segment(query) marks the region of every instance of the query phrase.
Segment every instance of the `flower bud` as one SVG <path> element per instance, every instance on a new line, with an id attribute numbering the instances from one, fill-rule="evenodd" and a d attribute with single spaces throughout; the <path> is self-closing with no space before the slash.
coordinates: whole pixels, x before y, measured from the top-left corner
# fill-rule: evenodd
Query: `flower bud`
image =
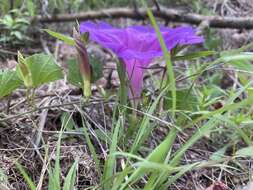
<path id="1" fill-rule="evenodd" d="M 32 87 L 32 82 L 31 73 L 28 67 L 25 63 L 25 59 L 19 51 L 18 52 L 18 64 L 21 76 L 24 82 L 25 86 L 29 88 L 30 87 Z"/>
<path id="2" fill-rule="evenodd" d="M 87 51 L 85 46 L 85 42 L 82 40 L 80 34 L 74 28 L 73 33 L 73 37 L 75 41 L 75 45 L 78 55 L 78 57 L 79 67 L 83 82 L 83 93 L 85 97 L 90 97 L 91 95 L 91 67 L 89 63 L 89 60 Z"/>

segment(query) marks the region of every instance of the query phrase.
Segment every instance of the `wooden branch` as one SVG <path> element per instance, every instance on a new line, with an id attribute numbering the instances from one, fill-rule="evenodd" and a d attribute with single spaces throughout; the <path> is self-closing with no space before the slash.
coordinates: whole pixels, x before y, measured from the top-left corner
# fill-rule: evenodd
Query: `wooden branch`
<path id="1" fill-rule="evenodd" d="M 194 24 L 198 25 L 203 22 L 208 22 L 210 27 L 223 28 L 247 29 L 253 29 L 253 17 L 233 17 L 211 16 L 206 16 L 198 14 L 193 13 L 189 13 L 183 10 L 171 9 L 163 7 L 160 7 L 160 10 L 157 10 L 157 8 L 152 8 L 154 15 L 163 19 L 167 21 L 170 21 L 184 23 Z M 68 22 L 77 20 L 82 21 L 87 20 L 102 19 L 109 18 L 113 19 L 120 18 L 129 18 L 141 20 L 149 18 L 148 17 L 145 9 L 143 8 L 138 9 L 138 10 L 130 8 L 109 8 L 111 9 L 106 9 L 98 11 L 89 11 L 81 13 L 71 14 L 63 14 L 53 15 L 48 17 L 44 17 L 38 16 L 33 18 L 32 21 L 36 21 L 44 23 L 61 22 Z"/>

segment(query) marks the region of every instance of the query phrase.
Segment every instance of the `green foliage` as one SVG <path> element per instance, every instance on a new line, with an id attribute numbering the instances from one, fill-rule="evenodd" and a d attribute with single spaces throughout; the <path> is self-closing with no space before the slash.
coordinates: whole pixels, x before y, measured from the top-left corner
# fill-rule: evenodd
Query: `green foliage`
<path id="1" fill-rule="evenodd" d="M 5 173 L 1 167 L 0 170 L 0 187 L 2 183 L 3 184 L 8 184 L 8 178 L 6 174 Z"/>
<path id="2" fill-rule="evenodd" d="M 79 67 L 79 65 L 76 59 L 74 58 L 67 60 L 68 70 L 67 79 L 69 83 L 80 88 L 84 87 L 83 86 L 83 82 Z"/>
<path id="3" fill-rule="evenodd" d="M 29 72 L 28 74 L 24 75 L 24 73 L 22 69 L 21 63 L 18 64 L 17 69 L 18 76 L 19 76 L 21 80 L 23 80 L 25 84 L 29 85 L 31 85 L 26 87 L 31 88 L 35 88 L 43 84 L 51 82 L 63 78 L 63 76 L 62 69 L 56 64 L 55 60 L 51 55 L 41 54 L 35 54 L 33 55 L 28 57 L 24 59 L 23 64 L 25 64 L 26 65 Z"/>
<path id="4" fill-rule="evenodd" d="M 27 13 L 23 13 L 19 10 L 15 9 L 13 10 L 12 10 L 1 19 L 0 20 L 0 25 L 2 28 L 0 39 L 1 44 L 2 43 L 11 44 L 19 44 L 24 43 L 24 41 L 30 40 L 28 36 L 27 35 L 28 25 L 29 27 L 30 23 L 27 18 Z"/>
<path id="5" fill-rule="evenodd" d="M 33 17 L 34 15 L 35 17 L 36 9 L 36 2 L 33 0 L 26 0 L 25 3 L 26 1 L 26 6 L 27 10 L 29 13 L 29 15 Z"/>
<path id="6" fill-rule="evenodd" d="M 197 108 L 199 104 L 198 99 L 193 93 L 191 90 L 192 89 L 180 89 L 176 91 L 178 99 L 177 100 L 177 105 L 176 109 L 180 110 L 189 111 L 197 111 Z M 172 105 L 172 101 L 171 93 L 167 93 L 169 94 L 165 97 L 165 109 L 170 109 Z"/>
<path id="7" fill-rule="evenodd" d="M 197 59 L 203 57 L 205 57 L 216 54 L 216 52 L 214 51 L 196 51 L 198 52 L 194 52 L 183 55 L 177 55 L 171 58 L 175 61 L 182 60 L 190 60 Z"/>
<path id="8" fill-rule="evenodd" d="M 27 172 L 23 167 L 24 166 L 20 165 L 17 161 L 15 164 L 16 167 L 22 175 L 28 185 L 30 189 L 31 190 L 36 190 L 36 186 L 30 177 Z"/>
<path id="9" fill-rule="evenodd" d="M 67 79 L 69 83 L 80 88 L 83 88 L 83 82 L 79 67 L 79 65 L 78 61 L 74 58 L 67 60 L 68 70 Z M 89 61 L 92 68 L 92 82 L 94 82 L 101 78 L 102 76 L 102 72 L 103 68 L 101 63 L 98 59 L 91 55 L 90 57 L 89 55 Z"/>
<path id="10" fill-rule="evenodd" d="M 205 38 L 204 47 L 209 50 L 217 50 L 221 44 L 222 43 L 222 39 L 219 38 L 219 36 L 217 36 L 215 30 L 210 28 L 207 28 L 205 31 Z"/>
<path id="11" fill-rule="evenodd" d="M 160 30 L 154 16 L 152 12 L 148 7 L 147 9 L 147 13 L 151 22 L 151 23 L 153 26 L 157 35 L 157 37 L 159 40 L 160 45 L 162 50 L 164 59 L 165 59 L 167 72 L 168 77 L 169 81 L 168 82 L 168 86 L 171 86 L 172 105 L 172 111 L 173 117 L 174 117 L 176 106 L 177 99 L 176 96 L 176 84 L 175 75 L 173 69 L 172 61 L 171 60 L 171 56 L 166 46 L 165 42 L 163 38 Z M 145 2 L 143 1 L 142 1 L 144 6 L 145 6 Z"/>
<path id="12" fill-rule="evenodd" d="M 1 85 L 0 92 L 0 98 L 1 98 L 11 93 L 16 89 L 21 86 L 22 82 L 18 77 L 15 71 L 9 71 L 5 70 L 7 71 L 0 72 L 0 87 Z"/>
<path id="13" fill-rule="evenodd" d="M 48 189 L 51 190 L 56 190 L 61 189 L 61 170 L 60 159 L 61 159 L 60 155 L 61 143 L 63 132 L 69 124 L 69 120 L 70 121 L 72 116 L 70 114 L 69 117 L 64 117 L 62 124 L 61 130 L 59 134 L 58 140 L 56 146 L 56 157 L 54 167 L 50 166 L 48 171 L 49 175 Z M 74 188 L 76 177 L 77 168 L 79 159 L 76 159 L 72 166 L 69 170 L 67 175 L 64 181 L 63 188 L 63 190 L 74 190 Z"/>
<path id="14" fill-rule="evenodd" d="M 65 179 L 63 186 L 63 190 L 74 190 L 75 188 L 76 175 L 77 171 L 78 161 L 80 160 L 76 159 L 69 171 Z"/>
<path id="15" fill-rule="evenodd" d="M 248 146 L 250 147 L 247 147 L 240 149 L 236 152 L 236 156 L 241 157 L 249 157 L 253 158 L 253 146 Z"/>
<path id="16" fill-rule="evenodd" d="M 64 42 L 69 45 L 75 45 L 75 43 L 74 39 L 70 37 L 57 32 L 51 31 L 53 30 L 45 29 L 43 30 L 45 31 L 50 35 Z"/>

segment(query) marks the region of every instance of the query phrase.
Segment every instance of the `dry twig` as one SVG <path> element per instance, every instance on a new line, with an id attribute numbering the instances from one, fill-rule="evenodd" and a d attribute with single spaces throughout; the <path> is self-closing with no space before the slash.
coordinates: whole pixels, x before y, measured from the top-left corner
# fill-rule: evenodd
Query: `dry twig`
<path id="1" fill-rule="evenodd" d="M 152 8 L 154 15 L 163 19 L 167 21 L 172 21 L 177 22 L 194 24 L 198 25 L 204 22 L 208 22 L 210 27 L 225 28 L 248 29 L 253 29 L 253 17 L 232 17 L 212 16 L 208 16 L 192 13 L 188 13 L 187 11 L 162 7 L 163 6 L 159 6 L 159 11 L 156 7 Z M 82 13 L 70 14 L 63 14 L 53 15 L 46 17 L 38 16 L 33 18 L 32 21 L 36 21 L 44 23 L 61 22 L 68 22 L 78 20 L 82 21 L 85 20 L 89 20 L 109 18 L 111 19 L 124 18 L 140 19 L 144 19 L 148 18 L 146 11 L 146 9 L 142 8 L 138 9 L 128 8 L 111 8 L 109 9 L 105 9 L 98 11 L 87 11 Z"/>

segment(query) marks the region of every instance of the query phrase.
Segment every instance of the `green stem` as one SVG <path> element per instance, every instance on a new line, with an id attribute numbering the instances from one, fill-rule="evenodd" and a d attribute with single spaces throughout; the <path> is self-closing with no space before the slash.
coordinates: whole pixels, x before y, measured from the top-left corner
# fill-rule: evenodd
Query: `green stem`
<path id="1" fill-rule="evenodd" d="M 119 77 L 120 82 L 119 93 L 119 103 L 122 105 L 126 105 L 127 103 L 128 86 L 127 83 L 127 77 L 124 65 L 122 62 L 117 62 L 117 69 Z"/>
<path id="2" fill-rule="evenodd" d="M 149 8 L 146 5 L 145 1 L 143 0 L 142 2 L 145 7 L 147 7 L 147 12 L 147 13 L 152 24 L 154 28 L 158 38 L 163 54 L 166 64 L 169 81 L 168 85 L 172 86 L 171 87 L 172 101 L 172 118 L 176 117 L 175 116 L 176 104 L 176 82 L 174 74 L 172 62 L 170 53 L 167 48 L 164 40 L 158 25 L 155 19 L 153 14 Z"/>

